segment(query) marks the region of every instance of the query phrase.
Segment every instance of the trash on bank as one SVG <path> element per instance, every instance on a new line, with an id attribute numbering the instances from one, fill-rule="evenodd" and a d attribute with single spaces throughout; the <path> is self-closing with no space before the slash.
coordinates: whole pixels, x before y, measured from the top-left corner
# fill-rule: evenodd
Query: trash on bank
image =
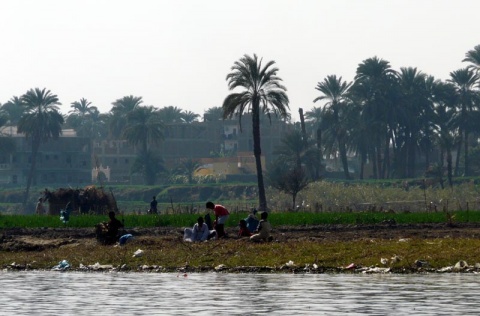
<path id="1" fill-rule="evenodd" d="M 63 260 L 59 262 L 59 264 L 53 267 L 52 270 L 57 271 L 64 271 L 69 269 L 70 267 L 70 265 L 68 261 L 67 260 Z"/>
<path id="2" fill-rule="evenodd" d="M 121 246 L 125 245 L 130 242 L 133 241 L 134 238 L 132 234 L 124 234 L 126 235 L 122 235 L 119 240 L 119 245 Z"/>
<path id="3" fill-rule="evenodd" d="M 97 262 L 93 265 L 88 265 L 87 267 L 92 270 L 108 270 L 113 269 L 113 265 L 102 265 L 98 262 Z"/>
<path id="4" fill-rule="evenodd" d="M 416 267 L 428 267 L 429 265 L 428 261 L 424 260 L 416 260 L 414 263 Z"/>
<path id="5" fill-rule="evenodd" d="M 351 263 L 351 264 L 344 268 L 347 270 L 351 270 L 356 268 L 356 267 L 355 263 Z"/>
<path id="6" fill-rule="evenodd" d="M 285 264 L 287 267 L 295 267 L 295 263 L 291 260 L 289 261 Z"/>
<path id="7" fill-rule="evenodd" d="M 459 261 L 455 264 L 454 269 L 456 271 L 464 270 L 464 269 L 468 268 L 468 263 L 466 261 L 462 260 Z"/>
<path id="8" fill-rule="evenodd" d="M 221 271 L 226 269 L 227 267 L 226 265 L 222 264 L 221 264 L 215 267 L 216 272 L 217 271 Z"/>
<path id="9" fill-rule="evenodd" d="M 139 249 L 135 251 L 133 255 L 133 257 L 142 257 L 144 253 L 144 251 L 140 249 Z"/>

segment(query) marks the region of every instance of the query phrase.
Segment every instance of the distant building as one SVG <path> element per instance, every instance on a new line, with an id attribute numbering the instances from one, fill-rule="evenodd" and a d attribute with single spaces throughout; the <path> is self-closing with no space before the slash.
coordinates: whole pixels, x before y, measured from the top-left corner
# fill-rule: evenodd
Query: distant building
<path id="1" fill-rule="evenodd" d="M 205 170 L 199 174 L 248 174 L 255 175 L 256 171 L 253 153 L 253 141 L 251 115 L 244 115 L 241 128 L 238 119 L 197 122 L 189 123 L 172 123 L 166 124 L 164 132 L 164 140 L 158 145 L 152 146 L 152 150 L 162 157 L 166 168 L 175 168 L 181 159 L 190 159 L 197 160 L 202 164 L 209 164 L 215 167 Z M 130 173 L 131 168 L 137 156 L 137 149 L 123 140 L 95 141 L 93 151 L 95 164 L 92 168 L 108 168 L 109 172 L 108 181 L 113 182 L 136 183 L 142 183 L 143 179 L 139 175 L 132 177 Z M 261 137 L 262 159 L 264 169 L 269 161 L 274 158 L 275 148 L 280 145 L 283 138 L 293 127 L 285 121 L 274 118 L 269 122 L 267 117 L 262 117 L 261 126 Z"/>
<path id="2" fill-rule="evenodd" d="M 46 143 L 40 145 L 39 151 L 37 155 L 36 170 L 32 184 L 37 185 L 60 184 L 67 186 L 74 186 L 91 183 L 91 151 L 88 137 L 77 137 L 75 131 L 71 129 L 65 129 L 57 140 L 50 140 Z M 26 185 L 31 166 L 31 141 L 26 138 L 24 134 L 18 134 L 16 126 L 0 128 L 0 137 L 8 137 L 12 139 L 15 145 L 15 153 L 5 153 L 0 151 L 0 184 L 7 184 Z"/>

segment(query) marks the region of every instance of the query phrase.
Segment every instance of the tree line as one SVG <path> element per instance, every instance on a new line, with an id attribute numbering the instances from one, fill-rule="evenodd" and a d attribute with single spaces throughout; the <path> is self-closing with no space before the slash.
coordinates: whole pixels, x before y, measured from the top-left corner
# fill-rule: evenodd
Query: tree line
<path id="1" fill-rule="evenodd" d="M 465 54 L 465 67 L 451 72 L 448 80 L 439 80 L 413 67 L 403 67 L 395 71 L 386 60 L 376 57 L 368 58 L 359 64 L 353 81 L 349 82 L 336 75 L 329 75 L 315 86 L 320 95 L 311 101 L 321 103 L 305 113 L 305 120 L 310 129 L 307 134 L 301 111 L 302 129 L 287 136 L 278 151 L 284 165 L 278 170 L 291 171 L 294 176 L 301 174 L 314 180 L 320 176 L 323 157 L 339 157 L 347 180 L 350 176 L 347 155 L 356 155 L 360 161 L 359 177 L 363 178 L 365 164 L 370 161 L 374 178 L 407 178 L 415 176 L 418 156 L 424 154 L 426 168 L 431 168 L 431 154 L 436 147 L 440 150 L 439 170 L 446 169 L 450 185 L 453 175 L 471 176 L 473 171 L 471 160 L 478 146 L 479 125 L 475 123 L 480 115 L 480 44 Z M 163 140 L 165 123 L 191 123 L 198 120 L 201 115 L 172 106 L 161 108 L 143 104 L 142 97 L 126 96 L 113 102 L 110 112 L 102 113 L 85 98 L 71 103 L 71 110 L 66 116 L 59 112 L 59 98 L 48 89 L 33 88 L 20 97 L 14 96 L 0 107 L 0 126 L 15 126 L 31 140 L 32 162 L 27 184 L 26 199 L 35 172 L 36 156 L 41 144 L 60 135 L 62 128 L 74 128 L 78 135 L 92 139 L 125 139 L 140 150 L 133 169 L 143 173 L 147 183 L 152 183 L 152 178 L 162 169 L 161 160 L 151 148 Z M 221 107 L 212 107 L 204 113 L 204 120 L 214 120 L 238 117 L 240 121 L 244 113 L 251 113 L 254 155 L 256 163 L 260 209 L 267 209 L 261 160 L 260 117 L 278 116 L 286 120 L 290 118 L 287 90 L 282 84 L 274 61 L 264 62 L 256 56 L 245 55 L 235 62 L 226 78 L 231 94 L 227 95 Z M 3 136 L 1 144 L 5 151 L 14 150 Z M 452 156 L 456 152 L 455 166 Z"/>

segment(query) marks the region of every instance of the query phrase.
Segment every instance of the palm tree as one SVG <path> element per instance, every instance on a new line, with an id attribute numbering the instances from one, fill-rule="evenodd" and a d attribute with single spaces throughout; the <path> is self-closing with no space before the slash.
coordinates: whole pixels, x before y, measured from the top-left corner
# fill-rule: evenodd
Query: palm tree
<path id="1" fill-rule="evenodd" d="M 407 170 L 401 174 L 410 178 L 414 177 L 416 152 L 419 147 L 422 136 L 429 135 L 433 110 L 429 101 L 426 89 L 426 80 L 427 76 L 416 68 L 408 67 L 400 68 L 399 78 L 398 82 L 400 91 L 402 107 L 396 120 L 399 125 L 397 132 L 399 150 L 403 155 L 402 159 L 396 155 L 398 164 L 405 167 Z"/>
<path id="2" fill-rule="evenodd" d="M 273 113 L 284 118 L 288 117 L 288 106 L 289 100 L 286 92 L 286 88 L 280 83 L 282 79 L 277 76 L 278 68 L 274 67 L 275 61 L 269 61 L 262 67 L 262 59 L 259 59 L 254 53 L 253 57 L 245 55 L 239 60 L 235 62 L 226 78 L 230 90 L 237 88 L 244 88 L 244 92 L 232 93 L 226 97 L 222 105 L 223 111 L 223 118 L 230 118 L 236 113 L 239 117 L 240 125 L 243 112 L 251 112 L 252 122 L 253 142 L 257 173 L 257 178 L 259 193 L 259 210 L 267 210 L 267 203 L 265 193 L 264 183 L 261 159 L 260 124 L 260 113 Z"/>
<path id="3" fill-rule="evenodd" d="M 163 124 L 157 111 L 154 107 L 148 106 L 139 106 L 127 114 L 127 124 L 122 133 L 122 137 L 132 144 L 140 147 L 140 157 L 144 157 L 142 159 L 138 159 L 138 162 L 151 163 L 153 158 L 153 154 L 149 147 L 149 146 L 158 144 L 164 139 L 163 130 Z M 151 166 L 144 166 L 143 171 L 146 184 L 154 184 L 154 180 L 148 172 L 152 172 Z"/>
<path id="4" fill-rule="evenodd" d="M 371 145 L 368 146 L 369 154 L 373 167 L 373 173 L 375 178 L 384 178 L 388 172 L 387 168 L 389 165 L 389 146 L 394 134 L 394 130 L 396 111 L 394 105 L 396 81 L 396 72 L 390 66 L 389 62 L 375 56 L 365 60 L 357 67 L 355 81 L 351 90 L 355 103 L 362 107 L 360 120 L 363 119 L 364 126 L 368 127 L 368 133 Z M 382 151 L 384 159 L 382 163 Z"/>
<path id="5" fill-rule="evenodd" d="M 204 112 L 204 121 L 217 121 L 222 119 L 223 117 L 223 108 L 221 107 L 211 107 Z"/>
<path id="6" fill-rule="evenodd" d="M 78 136 L 87 137 L 91 140 L 100 136 L 99 134 L 100 126 L 106 124 L 103 120 L 97 107 L 91 105 L 91 102 L 84 98 L 79 99 L 81 100 L 70 103 L 72 109 L 65 122 L 70 126 L 74 128 Z"/>
<path id="7" fill-rule="evenodd" d="M 320 126 L 322 118 L 322 114 L 323 110 L 321 107 L 313 107 L 310 111 L 306 111 L 305 113 L 305 117 L 307 122 L 310 123 L 311 127 L 315 132 L 316 138 L 317 146 L 320 150 L 321 144 L 321 130 Z"/>
<path id="8" fill-rule="evenodd" d="M 200 116 L 200 115 L 191 111 L 185 111 L 187 110 L 183 111 L 181 115 L 182 115 L 182 121 L 188 124 L 189 123 L 196 122 Z"/>
<path id="9" fill-rule="evenodd" d="M 18 133 L 24 133 L 28 139 L 30 139 L 32 148 L 30 172 L 28 176 L 26 189 L 23 203 L 25 208 L 28 198 L 30 189 L 35 172 L 37 156 L 40 145 L 46 142 L 50 139 L 57 139 L 61 133 L 64 120 L 63 116 L 60 114 L 58 106 L 60 103 L 57 95 L 52 94 L 50 90 L 36 88 L 28 91 L 21 97 L 22 102 L 26 105 L 27 111 L 18 122 Z"/>
<path id="10" fill-rule="evenodd" d="M 89 114 L 96 110 L 98 110 L 96 106 L 91 106 L 91 102 L 84 98 L 82 98 L 78 101 L 75 101 L 71 103 L 71 108 L 73 109 L 69 112 L 74 113 L 83 118 L 84 117 Z"/>
<path id="11" fill-rule="evenodd" d="M 109 130 L 111 135 L 116 138 L 120 136 L 127 123 L 127 117 L 128 113 L 132 111 L 138 107 L 143 103 L 142 97 L 135 97 L 131 95 L 130 96 L 126 96 L 113 102 L 113 106 L 111 110 L 111 116 L 109 122 Z"/>
<path id="12" fill-rule="evenodd" d="M 161 172 L 165 171 L 162 158 L 157 156 L 153 151 L 147 149 L 147 152 L 140 152 L 136 158 L 130 170 L 131 174 L 138 173 L 144 175 L 144 179 L 146 184 L 151 185 L 155 184 L 157 175 Z"/>
<path id="13" fill-rule="evenodd" d="M 165 123 L 178 123 L 183 122 L 183 114 L 181 109 L 175 106 L 168 106 L 158 110 L 158 114 L 161 120 Z"/>
<path id="14" fill-rule="evenodd" d="M 193 178 L 195 171 L 199 170 L 201 166 L 200 162 L 197 160 L 189 158 L 190 159 L 181 159 L 180 161 L 177 169 L 178 173 L 182 174 L 186 176 L 189 184 L 193 184 Z"/>
<path id="15" fill-rule="evenodd" d="M 18 122 L 24 113 L 25 111 L 25 106 L 22 101 L 20 97 L 14 96 L 7 102 L 0 107 L 2 112 L 4 112 L 7 116 L 8 122 L 5 123 L 10 126 L 15 126 L 19 123 Z"/>
<path id="16" fill-rule="evenodd" d="M 473 50 L 468 51 L 466 54 L 466 58 L 462 60 L 464 62 L 468 62 L 472 64 L 467 67 L 468 69 L 475 70 L 478 74 L 480 71 L 480 45 L 476 45 Z"/>
<path id="17" fill-rule="evenodd" d="M 323 100 L 327 101 L 323 110 L 323 116 L 329 116 L 332 120 L 332 124 L 329 124 L 329 132 L 337 143 L 346 180 L 350 178 L 348 167 L 346 141 L 347 143 L 347 131 L 348 127 L 343 124 L 345 121 L 347 112 L 345 108 L 348 107 L 349 100 L 348 92 L 352 84 L 344 81 L 343 82 L 341 77 L 337 78 L 336 75 L 328 75 L 323 82 L 318 83 L 315 89 L 323 93 L 319 97 L 315 98 L 313 102 Z"/>
<path id="18" fill-rule="evenodd" d="M 455 125 L 455 115 L 456 97 L 457 99 L 455 88 L 452 83 L 444 83 L 438 80 L 432 82 L 432 101 L 434 105 L 435 117 L 434 122 L 438 140 L 438 144 L 441 150 L 441 162 L 440 166 L 443 167 L 444 156 L 446 155 L 447 167 L 447 175 L 449 186 L 453 186 L 452 150 L 453 150 L 458 129 Z"/>
<path id="19" fill-rule="evenodd" d="M 470 176 L 468 151 L 469 147 L 468 136 L 474 128 L 478 121 L 478 116 L 479 92 L 473 88 L 480 82 L 480 75 L 467 68 L 463 68 L 450 73 L 450 77 L 447 81 L 453 84 L 455 87 L 458 98 L 456 123 L 459 128 L 460 140 L 457 155 L 457 163 L 455 172 L 457 175 L 462 142 L 464 146 L 464 176 Z"/>
<path id="20" fill-rule="evenodd" d="M 309 172 L 311 178 L 316 179 L 317 174 L 320 173 L 316 170 L 320 166 L 318 150 L 310 139 L 304 140 L 303 133 L 298 130 L 293 130 L 292 132 L 288 133 L 282 141 L 282 145 L 278 146 L 274 153 L 278 155 L 278 159 L 296 168 L 303 168 L 303 164 Z"/>

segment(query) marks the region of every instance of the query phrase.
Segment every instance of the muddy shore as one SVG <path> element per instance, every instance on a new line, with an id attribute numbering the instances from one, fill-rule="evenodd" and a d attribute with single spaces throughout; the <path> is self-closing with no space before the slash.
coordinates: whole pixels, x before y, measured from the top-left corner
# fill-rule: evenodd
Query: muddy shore
<path id="1" fill-rule="evenodd" d="M 348 242 L 374 239 L 387 241 L 405 239 L 442 239 L 446 238 L 461 239 L 480 239 L 480 223 L 460 223 L 449 225 L 445 223 L 437 224 L 412 224 L 404 225 L 392 223 L 385 223 L 377 225 L 327 225 L 305 226 L 287 226 L 275 227 L 273 231 L 274 239 L 271 243 L 300 243 L 304 241 L 321 243 L 330 242 Z M 91 247 L 99 246 L 96 240 L 94 228 L 5 228 L 0 230 L 0 252 L 12 254 L 39 253 L 67 246 L 79 245 Z M 345 267 L 301 267 L 284 265 L 275 267 L 242 267 L 228 268 L 219 266 L 195 267 L 181 266 L 167 269 L 154 266 L 143 266 L 140 270 L 145 271 L 185 272 L 192 271 L 200 272 L 213 270 L 231 272 L 307 272 L 320 273 L 345 271 Z M 136 244 L 145 246 L 157 243 L 182 244 L 182 228 L 172 227 L 157 227 L 153 228 L 126 228 L 125 232 L 134 235 Z M 391 267 L 378 272 L 428 272 L 429 268 L 415 265 Z M 26 264 L 18 264 L 10 263 L 2 268 L 20 270 L 24 269 L 35 268 Z M 238 242 L 235 228 L 227 228 L 227 232 L 231 237 L 221 242 Z M 113 266 L 107 266 L 103 268 L 132 271 L 140 268 Z M 349 271 L 360 271 L 366 267 L 349 267 Z M 468 271 L 478 271 L 477 267 L 471 266 Z M 92 267 L 83 267 L 87 270 L 96 270 Z"/>

